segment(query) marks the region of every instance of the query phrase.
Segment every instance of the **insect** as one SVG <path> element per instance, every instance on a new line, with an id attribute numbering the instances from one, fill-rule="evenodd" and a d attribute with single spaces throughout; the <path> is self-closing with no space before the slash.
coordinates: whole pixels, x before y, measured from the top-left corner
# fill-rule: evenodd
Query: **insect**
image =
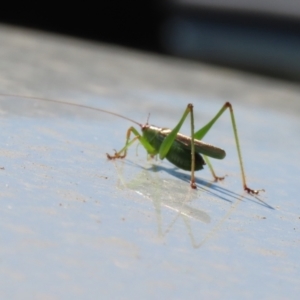
<path id="1" fill-rule="evenodd" d="M 114 155 L 107 154 L 108 160 L 121 159 L 126 157 L 128 148 L 137 140 L 141 143 L 149 155 L 152 157 L 159 155 L 160 159 L 166 159 L 179 168 L 191 172 L 191 177 L 190 184 L 191 188 L 196 189 L 195 176 L 195 171 L 201 170 L 206 163 L 216 181 L 225 179 L 222 177 L 218 177 L 215 173 L 208 157 L 219 159 L 224 159 L 226 155 L 224 150 L 209 144 L 201 141 L 225 110 L 229 109 L 230 113 L 232 126 L 236 145 L 241 172 L 243 188 L 247 193 L 258 195 L 261 190 L 255 190 L 248 187 L 246 183 L 246 178 L 242 158 L 236 124 L 232 106 L 229 102 L 226 102 L 212 120 L 199 130 L 194 132 L 194 119 L 193 104 L 188 104 L 179 122 L 173 129 L 157 127 L 149 124 L 141 124 L 131 119 L 119 114 L 98 108 L 94 108 L 89 106 L 62 101 L 36 97 L 32 97 L 3 94 L 1 96 L 26 98 L 51 102 L 75 106 L 99 111 L 119 117 L 129 121 L 137 125 L 141 128 L 142 134 L 139 133 L 137 129 L 131 127 L 127 130 L 125 146 L 119 151 L 115 151 Z M 182 135 L 179 131 L 185 120 L 190 113 L 191 136 Z M 131 133 L 135 136 L 131 140 Z"/>

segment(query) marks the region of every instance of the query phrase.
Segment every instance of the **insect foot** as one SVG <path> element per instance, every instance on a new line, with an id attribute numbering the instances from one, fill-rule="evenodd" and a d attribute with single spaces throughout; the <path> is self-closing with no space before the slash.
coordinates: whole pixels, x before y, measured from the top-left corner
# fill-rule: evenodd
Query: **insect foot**
<path id="1" fill-rule="evenodd" d="M 264 189 L 256 190 L 255 190 L 248 188 L 245 184 L 244 189 L 247 193 L 252 194 L 258 195 L 260 191 L 266 192 L 265 191 Z"/>
<path id="2" fill-rule="evenodd" d="M 196 182 L 191 182 L 191 188 L 196 189 L 197 189 L 197 187 L 195 183 Z"/>
<path id="3" fill-rule="evenodd" d="M 120 155 L 120 153 L 115 150 L 114 149 L 115 153 L 113 156 L 112 156 L 107 153 L 106 152 L 107 157 L 109 160 L 118 159 L 122 159 L 126 157 L 126 154 L 122 155 Z"/>
<path id="4" fill-rule="evenodd" d="M 214 180 L 215 182 L 222 181 L 224 180 L 227 175 L 226 175 L 222 177 L 214 176 Z"/>

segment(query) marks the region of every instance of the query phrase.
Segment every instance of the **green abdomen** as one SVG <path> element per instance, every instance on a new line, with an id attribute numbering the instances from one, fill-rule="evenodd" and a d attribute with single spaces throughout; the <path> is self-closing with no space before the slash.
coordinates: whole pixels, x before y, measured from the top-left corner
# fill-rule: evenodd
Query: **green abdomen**
<path id="1" fill-rule="evenodd" d="M 166 157 L 170 162 L 179 168 L 184 170 L 191 171 L 191 163 L 192 165 L 191 156 L 191 149 L 189 149 L 183 148 L 181 144 L 175 141 L 173 145 L 170 149 Z M 195 171 L 203 169 L 203 165 L 205 165 L 205 163 L 202 157 L 199 153 L 195 153 Z"/>

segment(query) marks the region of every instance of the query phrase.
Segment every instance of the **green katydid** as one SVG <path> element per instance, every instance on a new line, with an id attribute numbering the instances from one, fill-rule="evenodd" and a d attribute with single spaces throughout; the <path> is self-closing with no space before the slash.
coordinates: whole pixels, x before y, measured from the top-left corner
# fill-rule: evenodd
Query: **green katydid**
<path id="1" fill-rule="evenodd" d="M 142 136 L 134 127 L 130 127 L 127 132 L 126 143 L 124 147 L 113 155 L 107 154 L 108 159 L 120 159 L 126 157 L 128 147 L 132 145 L 137 139 L 142 144 L 148 153 L 152 156 L 159 155 L 160 159 L 166 159 L 181 169 L 191 171 L 191 179 L 190 184 L 193 189 L 196 189 L 195 178 L 194 172 L 203 169 L 203 165 L 207 164 L 213 176 L 216 181 L 225 179 L 222 177 L 217 177 L 208 158 L 223 159 L 226 155 L 225 151 L 212 145 L 205 143 L 201 140 L 227 108 L 230 110 L 230 114 L 239 161 L 241 170 L 243 187 L 245 191 L 251 194 L 258 194 L 260 190 L 255 190 L 251 189 L 247 186 L 237 131 L 232 105 L 227 101 L 214 118 L 198 131 L 194 133 L 194 120 L 193 105 L 189 103 L 180 120 L 173 130 L 166 128 L 162 128 L 150 125 L 147 123 L 143 125 L 133 121 L 142 128 Z M 188 114 L 190 114 L 191 122 L 191 137 L 178 133 L 185 120 Z M 132 132 L 135 136 L 131 141 L 130 138 Z"/>
<path id="2" fill-rule="evenodd" d="M 151 157 L 159 155 L 160 159 L 166 159 L 179 168 L 186 170 L 191 171 L 191 180 L 190 184 L 193 189 L 196 189 L 195 177 L 194 172 L 203 169 L 204 164 L 207 164 L 215 180 L 221 180 L 225 177 L 217 177 L 208 158 L 209 157 L 219 159 L 223 159 L 226 155 L 225 151 L 212 145 L 205 143 L 201 140 L 206 134 L 227 108 L 229 108 L 235 141 L 237 149 L 242 178 L 243 187 L 245 191 L 251 194 L 258 194 L 260 190 L 254 190 L 247 187 L 236 125 L 232 105 L 227 101 L 213 119 L 198 131 L 194 132 L 194 121 L 193 104 L 188 104 L 181 119 L 173 130 L 166 128 L 162 128 L 151 125 L 147 123 L 143 125 L 131 119 L 119 114 L 98 108 L 94 108 L 86 105 L 78 104 L 57 100 L 43 98 L 4 94 L 0 94 L 1 96 L 16 97 L 39 100 L 81 107 L 102 112 L 116 116 L 132 122 L 141 127 L 142 135 L 134 127 L 130 127 L 127 131 L 126 143 L 124 147 L 113 155 L 106 154 L 109 160 L 126 158 L 127 153 L 127 149 L 138 139 Z M 178 133 L 185 120 L 190 113 L 191 125 L 191 137 Z M 134 138 L 130 140 L 131 133 L 134 133 Z"/>

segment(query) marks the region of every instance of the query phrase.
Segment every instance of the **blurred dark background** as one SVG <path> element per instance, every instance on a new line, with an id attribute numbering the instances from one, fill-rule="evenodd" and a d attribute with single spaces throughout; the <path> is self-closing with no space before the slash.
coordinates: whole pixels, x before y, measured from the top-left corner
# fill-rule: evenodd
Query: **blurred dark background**
<path id="1" fill-rule="evenodd" d="M 80 7 L 70 6 L 68 11 L 65 6 L 52 8 L 46 6 L 42 9 L 15 11 L 10 12 L 4 11 L 0 12 L 0 22 L 15 25 L 83 38 L 165 55 L 170 55 L 233 68 L 294 81 L 300 81 L 300 1 L 288 0 L 261 1 L 231 0 L 224 1 L 220 0 L 163 0 L 159 1 L 141 1 L 141 3 L 121 1 L 100 2 L 93 4 L 87 2 Z"/>

